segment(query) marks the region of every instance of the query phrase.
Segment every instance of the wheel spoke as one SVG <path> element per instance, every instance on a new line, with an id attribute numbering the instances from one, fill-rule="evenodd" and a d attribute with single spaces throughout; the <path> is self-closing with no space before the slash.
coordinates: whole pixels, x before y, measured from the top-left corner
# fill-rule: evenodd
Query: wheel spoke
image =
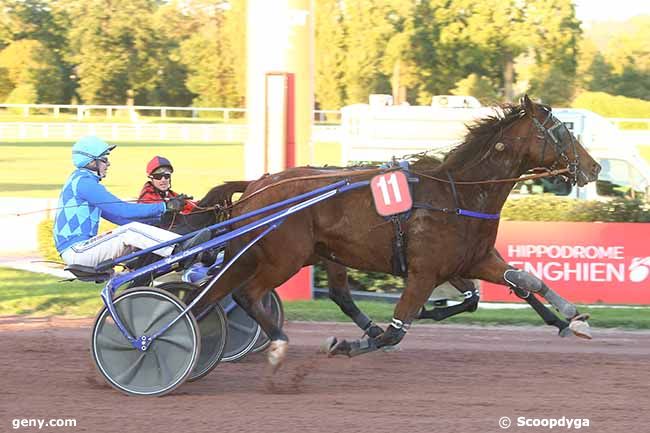
<path id="1" fill-rule="evenodd" d="M 120 384 L 130 384 L 133 379 L 138 372 L 139 368 L 141 365 L 146 355 L 146 352 L 143 352 L 135 361 L 134 363 L 121 373 L 115 376 L 115 380 Z"/>
<path id="2" fill-rule="evenodd" d="M 118 316 L 126 330 L 132 337 L 135 333 L 133 327 L 133 321 L 132 302 L 128 299 L 123 300 L 119 300 L 115 305 L 115 309 Z M 117 324 L 115 324 L 115 325 L 117 329 Z"/>
<path id="3" fill-rule="evenodd" d="M 168 343 L 180 348 L 186 351 L 193 351 L 193 345 L 190 340 L 184 339 L 174 335 L 164 334 L 156 338 L 157 341 L 162 342 Z"/>
<path id="4" fill-rule="evenodd" d="M 163 384 L 168 384 L 171 379 L 173 379 L 173 375 L 170 370 L 163 356 L 162 356 L 154 349 L 155 358 L 159 368 L 159 371 Z"/>
<path id="5" fill-rule="evenodd" d="M 160 302 L 156 307 L 151 313 L 151 318 L 147 325 L 143 329 L 142 334 L 147 334 L 153 325 L 157 323 L 162 318 L 166 317 L 170 311 L 174 309 L 172 305 L 165 302 Z"/>
<path id="6" fill-rule="evenodd" d="M 97 340 L 102 350 L 123 351 L 127 351 L 135 349 L 132 346 L 125 337 L 121 341 L 111 336 L 104 334 L 100 334 L 97 336 Z"/>
<path id="7" fill-rule="evenodd" d="M 231 328 L 239 331 L 246 334 L 251 334 L 251 335 L 255 333 L 258 325 L 255 321 L 254 324 L 255 325 L 247 326 L 244 324 L 239 323 L 232 321 L 233 322 L 228 322 L 228 326 Z"/>

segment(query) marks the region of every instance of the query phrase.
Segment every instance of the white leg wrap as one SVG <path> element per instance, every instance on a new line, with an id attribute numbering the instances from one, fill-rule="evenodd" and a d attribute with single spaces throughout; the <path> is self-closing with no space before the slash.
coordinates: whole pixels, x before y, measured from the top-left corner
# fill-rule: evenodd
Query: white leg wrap
<path id="1" fill-rule="evenodd" d="M 287 353 L 288 349 L 288 342 L 283 340 L 273 340 L 270 345 L 267 357 L 269 363 L 275 370 L 283 363 Z"/>

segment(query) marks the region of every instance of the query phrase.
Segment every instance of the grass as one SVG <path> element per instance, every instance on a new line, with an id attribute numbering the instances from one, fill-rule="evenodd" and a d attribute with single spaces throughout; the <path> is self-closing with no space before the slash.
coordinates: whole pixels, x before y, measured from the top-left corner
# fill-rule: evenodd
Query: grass
<path id="1" fill-rule="evenodd" d="M 542 319 L 531 309 L 512 309 L 508 308 L 498 309 L 483 309 L 479 307 L 479 311 L 469 314 L 463 314 L 450 318 L 438 324 L 508 325 L 536 325 L 544 326 Z M 603 307 L 593 308 L 585 307 L 580 308 L 580 312 L 589 312 L 592 317 L 589 321 L 593 327 L 610 328 L 650 329 L 650 308 L 609 308 Z M 340 321 L 345 322 L 349 320 L 338 308 L 333 302 L 326 300 L 318 300 L 314 301 L 296 301 L 285 304 L 286 317 L 290 320 L 323 321 Z M 361 301 L 357 303 L 361 310 L 365 312 L 377 322 L 386 323 L 392 319 L 394 305 L 382 302 Z M 436 323 L 428 320 L 421 323 Z"/>
<path id="2" fill-rule="evenodd" d="M 83 317 L 96 315 L 102 305 L 99 295 L 101 286 L 90 283 L 74 282 L 60 282 L 57 278 L 49 276 L 22 271 L 0 268 L 0 315 L 21 315 L 42 316 L 59 315 Z"/>
<path id="3" fill-rule="evenodd" d="M 81 317 L 94 316 L 102 306 L 99 294 L 102 285 L 77 282 L 60 282 L 56 277 L 9 269 L 0 267 L 0 315 L 19 315 L 42 316 L 59 315 Z M 540 318 L 530 309 L 479 309 L 476 313 L 464 314 L 447 320 L 443 323 L 490 325 L 527 325 L 544 326 Z M 649 309 L 622 308 L 592 308 L 586 307 L 581 309 L 592 314 L 591 323 L 593 327 L 609 328 L 614 327 L 637 329 L 650 329 L 650 316 Z M 332 301 L 325 300 L 297 301 L 283 303 L 287 320 L 350 322 Z M 381 323 L 389 322 L 393 316 L 393 304 L 382 302 L 363 301 L 358 303 L 359 307 L 375 320 Z"/>
<path id="4" fill-rule="evenodd" d="M 118 142 L 118 146 L 111 156 L 111 164 L 107 178 L 103 182 L 111 192 L 122 198 L 137 197 L 140 189 L 146 180 L 145 165 L 154 155 L 162 155 L 171 160 L 175 167 L 173 190 L 192 195 L 197 198 L 202 197 L 210 188 L 227 180 L 239 180 L 244 178 L 244 145 L 240 143 L 190 143 L 182 144 L 147 142 Z M 0 197 L 56 198 L 63 184 L 73 169 L 70 159 L 72 142 L 48 141 L 24 141 L 0 142 Z M 339 162 L 340 146 L 336 143 L 316 143 L 314 150 L 314 165 L 335 164 Z"/>

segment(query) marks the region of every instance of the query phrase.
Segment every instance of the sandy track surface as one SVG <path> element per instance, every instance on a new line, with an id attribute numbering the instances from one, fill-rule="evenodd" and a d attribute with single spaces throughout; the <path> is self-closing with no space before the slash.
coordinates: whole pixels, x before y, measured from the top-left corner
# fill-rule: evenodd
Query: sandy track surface
<path id="1" fill-rule="evenodd" d="M 328 358 L 317 350 L 326 336 L 359 337 L 359 332 L 349 324 L 287 322 L 286 327 L 291 343 L 288 362 L 275 376 L 269 376 L 263 354 L 250 355 L 240 362 L 224 364 L 200 381 L 184 384 L 172 394 L 159 398 L 126 397 L 105 384 L 89 358 L 90 319 L 29 319 L 18 317 L 0 317 L 0 385 L 0 431 L 13 431 L 12 419 L 76 418 L 76 428 L 43 427 L 40 431 L 72 432 L 339 432 L 499 432 L 499 418 L 509 416 L 513 424 L 508 431 L 568 431 L 567 427 L 517 427 L 517 418 L 589 419 L 589 428 L 582 424 L 582 432 L 649 432 L 650 420 L 650 332 L 595 330 L 595 340 L 559 339 L 551 328 L 417 325 L 412 328 L 398 352 L 378 352 L 354 358 Z M 35 428 L 23 428 L 14 431 L 39 431 Z"/>

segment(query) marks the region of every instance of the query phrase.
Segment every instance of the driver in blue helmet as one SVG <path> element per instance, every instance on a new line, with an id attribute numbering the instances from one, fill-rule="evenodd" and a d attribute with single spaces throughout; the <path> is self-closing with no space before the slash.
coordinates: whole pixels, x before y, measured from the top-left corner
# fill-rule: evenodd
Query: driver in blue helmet
<path id="1" fill-rule="evenodd" d="M 166 212 L 179 212 L 185 205 L 184 198 L 173 198 L 168 201 L 148 204 L 129 203 L 121 200 L 109 192 L 100 182 L 106 175 L 110 165 L 109 154 L 116 147 L 95 136 L 89 136 L 79 139 L 72 147 L 72 162 L 76 168 L 67 180 L 60 194 L 53 230 L 55 245 L 64 262 L 69 265 L 78 265 L 94 267 L 101 263 L 126 255 L 138 249 L 150 248 L 160 243 L 177 238 L 178 234 L 144 223 L 157 220 Z M 203 231 L 179 246 L 176 251 L 170 246 L 153 252 L 163 257 L 206 241 L 211 237 L 208 231 Z M 100 217 L 120 226 L 115 229 L 97 236 Z"/>

